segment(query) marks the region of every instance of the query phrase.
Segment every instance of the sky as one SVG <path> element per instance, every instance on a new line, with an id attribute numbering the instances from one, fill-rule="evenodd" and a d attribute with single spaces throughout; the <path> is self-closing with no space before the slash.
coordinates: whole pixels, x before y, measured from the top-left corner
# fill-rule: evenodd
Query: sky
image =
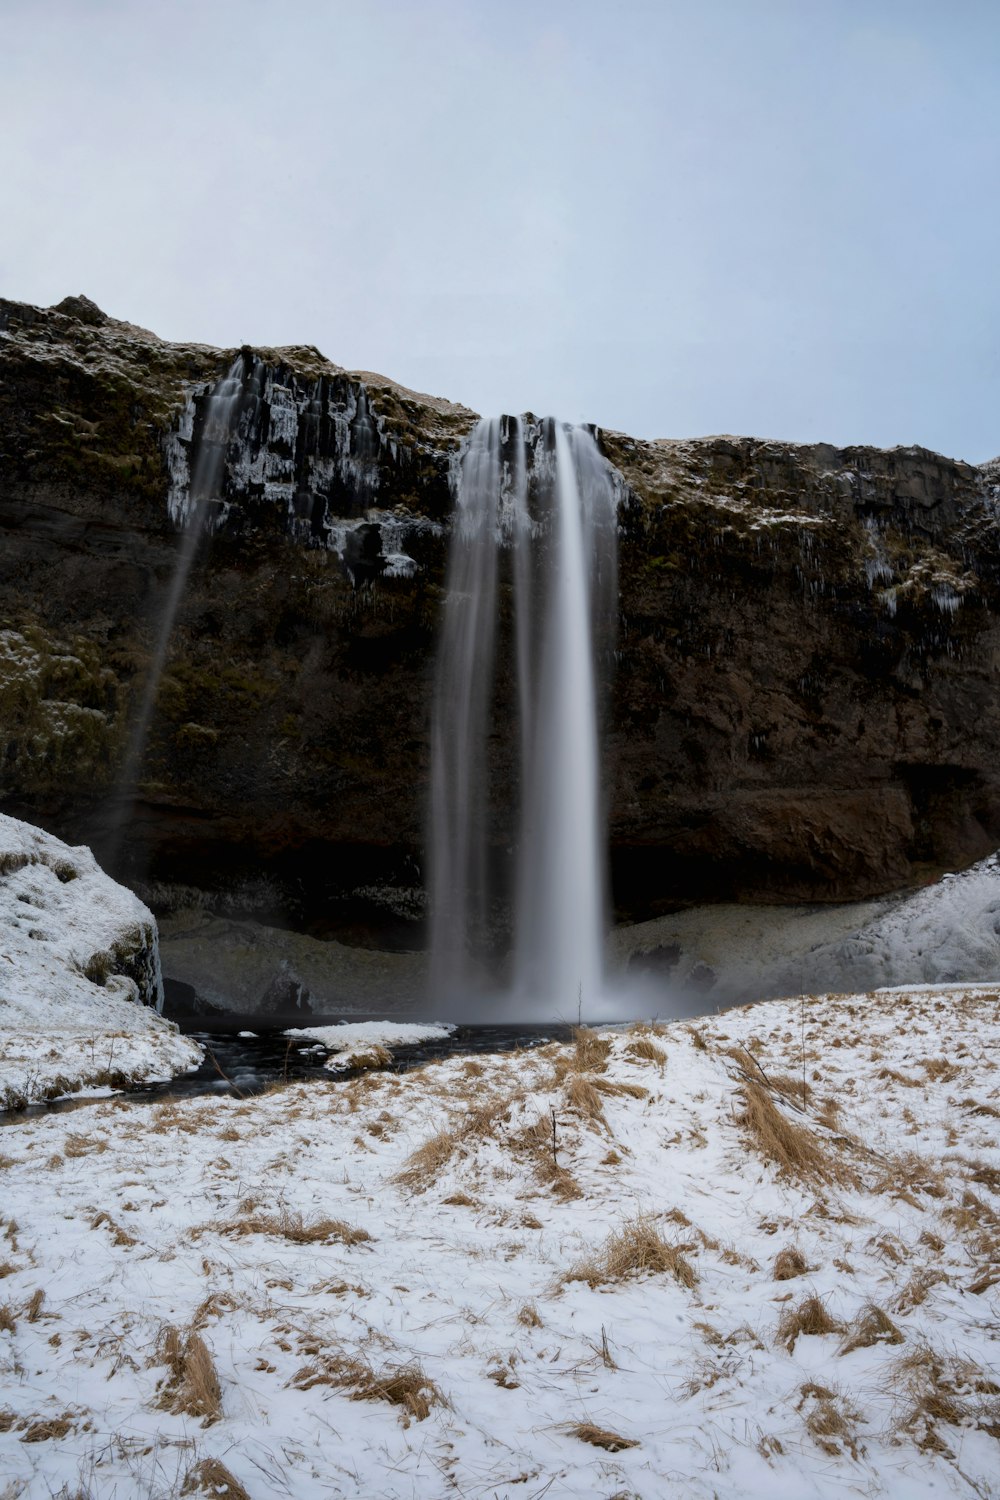
<path id="1" fill-rule="evenodd" d="M 171 338 L 221 345 L 311 343 L 345 367 L 371 370 L 486 412 L 535 410 L 656 438 L 731 432 L 796 441 L 922 445 L 978 463 L 1000 452 L 1000 2 L 988 0 L 463 0 L 0 0 L 0 295 L 45 306 L 82 291 L 110 313 Z"/>

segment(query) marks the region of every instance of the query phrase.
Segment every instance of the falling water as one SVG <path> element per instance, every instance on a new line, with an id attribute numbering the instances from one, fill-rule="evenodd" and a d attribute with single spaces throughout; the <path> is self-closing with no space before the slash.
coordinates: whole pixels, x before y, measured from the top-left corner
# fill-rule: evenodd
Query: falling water
<path id="1" fill-rule="evenodd" d="M 199 543 L 210 504 L 220 497 L 225 475 L 226 452 L 238 417 L 243 391 L 244 359 L 241 354 L 206 398 L 202 427 L 196 440 L 187 503 L 181 517 L 183 528 L 174 569 L 160 617 L 150 662 L 123 762 L 104 857 L 110 863 L 116 862 L 123 841 L 126 820 L 131 812 L 137 780 L 176 618 Z"/>
<path id="2" fill-rule="evenodd" d="M 479 422 L 460 463 L 432 731 L 431 845 L 432 975 L 435 1001 L 469 1009 L 484 986 L 500 910 L 513 907 L 513 947 L 506 1007 L 542 1018 L 596 1013 L 602 1003 L 605 893 L 595 658 L 610 646 L 615 610 L 616 497 L 611 472 L 588 429 L 504 417 Z M 509 738 L 511 713 L 519 718 L 516 740 L 521 804 L 514 890 L 507 903 L 497 881 L 496 789 L 490 781 L 488 745 Z M 498 703 L 497 656 L 507 648 L 513 658 L 515 685 L 509 704 Z M 512 596 L 512 644 L 502 635 L 506 594 Z"/>

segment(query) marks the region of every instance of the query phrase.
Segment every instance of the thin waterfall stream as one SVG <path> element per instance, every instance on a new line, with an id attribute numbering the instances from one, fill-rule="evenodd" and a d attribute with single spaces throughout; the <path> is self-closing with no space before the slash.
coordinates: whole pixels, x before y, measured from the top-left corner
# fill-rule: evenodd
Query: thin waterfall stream
<path id="1" fill-rule="evenodd" d="M 570 1019 L 601 1014 L 605 1004 L 606 854 L 598 753 L 601 693 L 595 663 L 609 655 L 616 614 L 616 491 L 613 473 L 588 429 L 529 417 L 485 419 L 474 429 L 457 468 L 455 509 L 433 715 L 430 849 L 432 1000 L 467 1021 L 488 1003 L 494 1015 Z M 517 742 L 511 778 L 520 802 L 512 873 L 502 882 L 504 812 L 492 765 L 503 741 Z M 506 707 L 497 703 L 504 651 L 513 663 Z M 510 913 L 509 958 L 496 963 L 505 911 Z"/>
<path id="2" fill-rule="evenodd" d="M 179 519 L 182 529 L 176 560 L 157 625 L 152 652 L 124 756 L 104 856 L 113 866 L 117 861 L 125 835 L 126 824 L 134 804 L 135 794 L 160 684 L 168 657 L 174 626 L 203 532 L 210 504 L 220 498 L 225 472 L 226 452 L 234 430 L 244 392 L 245 361 L 242 353 L 208 394 L 205 403 L 203 423 L 195 443 L 187 505 Z"/>

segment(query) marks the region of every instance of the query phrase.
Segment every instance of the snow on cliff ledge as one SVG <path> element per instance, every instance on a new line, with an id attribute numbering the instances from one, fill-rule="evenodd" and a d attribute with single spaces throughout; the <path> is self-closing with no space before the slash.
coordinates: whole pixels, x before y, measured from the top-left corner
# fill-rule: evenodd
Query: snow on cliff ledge
<path id="1" fill-rule="evenodd" d="M 0 814 L 0 1109 L 20 1106 L 90 1085 L 120 1086 L 173 1075 L 198 1063 L 199 1049 L 156 1012 L 162 989 L 155 919 L 141 900 L 102 872 L 89 848 L 69 846 L 30 825 Z"/>

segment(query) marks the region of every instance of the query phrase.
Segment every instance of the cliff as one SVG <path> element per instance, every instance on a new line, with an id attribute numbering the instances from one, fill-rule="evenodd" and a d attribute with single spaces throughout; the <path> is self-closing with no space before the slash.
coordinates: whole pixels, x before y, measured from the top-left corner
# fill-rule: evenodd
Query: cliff
<path id="1" fill-rule="evenodd" d="M 1000 844 L 999 770 L 1000 558 L 996 522 L 1000 469 L 951 461 L 921 449 L 829 448 L 734 438 L 646 442 L 601 431 L 600 446 L 621 475 L 619 636 L 608 718 L 606 769 L 615 900 L 620 917 L 649 916 L 694 899 L 842 900 L 875 895 L 979 858 Z M 309 347 L 243 350 L 240 437 L 228 448 L 224 489 L 185 595 L 141 773 L 140 794 L 116 874 L 137 880 L 163 905 L 198 897 L 175 886 L 198 886 L 224 907 L 363 942 L 416 944 L 421 934 L 430 694 L 450 509 L 449 469 L 475 414 L 369 374 L 346 372 Z M 48 311 L 0 300 L 0 795 L 4 808 L 98 849 L 172 568 L 208 392 L 241 352 L 167 343 L 72 297 Z M 508 799 L 499 794 L 494 816 L 498 858 L 513 837 Z M 513 774 L 499 722 L 493 745 L 501 791 Z"/>

